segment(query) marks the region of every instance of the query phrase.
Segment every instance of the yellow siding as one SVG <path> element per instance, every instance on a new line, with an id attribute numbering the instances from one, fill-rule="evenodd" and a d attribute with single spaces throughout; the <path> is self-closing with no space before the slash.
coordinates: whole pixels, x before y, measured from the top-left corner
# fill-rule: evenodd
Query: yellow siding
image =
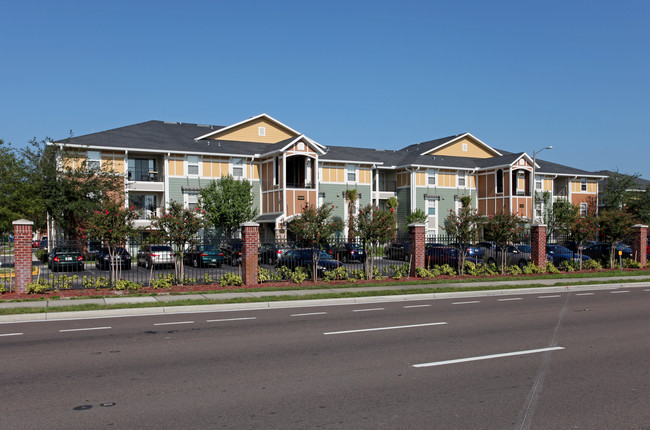
<path id="1" fill-rule="evenodd" d="M 253 142 L 270 143 L 275 143 L 298 135 L 269 121 L 264 118 L 260 118 L 254 121 L 247 122 L 237 127 L 228 130 L 222 133 L 218 133 L 210 137 L 210 139 L 217 140 L 227 140 Z M 259 136 L 259 127 L 265 127 L 265 136 Z"/>
<path id="2" fill-rule="evenodd" d="M 183 160 L 169 160 L 169 169 L 168 174 L 171 176 L 180 176 L 184 175 L 184 165 Z"/>
<path id="3" fill-rule="evenodd" d="M 401 187 L 410 186 L 410 173 L 406 172 L 402 172 L 397 174 L 397 187 Z"/>
<path id="4" fill-rule="evenodd" d="M 438 177 L 439 186 L 444 187 L 456 187 L 456 173 L 454 172 L 439 172 Z"/>
<path id="5" fill-rule="evenodd" d="M 553 180 L 551 179 L 543 179 L 543 191 L 551 191 L 552 193 L 553 187 Z"/>
<path id="6" fill-rule="evenodd" d="M 124 173 L 124 153 L 107 152 L 109 153 L 101 153 L 102 170 L 106 172 Z"/>
<path id="7" fill-rule="evenodd" d="M 359 169 L 359 183 L 366 184 L 370 184 L 371 180 L 371 173 L 369 169 Z"/>
<path id="8" fill-rule="evenodd" d="M 259 180 L 260 176 L 260 165 L 258 164 L 254 164 L 253 166 L 252 173 L 253 171 L 252 179 L 254 179 Z"/>
<path id="9" fill-rule="evenodd" d="M 578 179 L 578 181 L 571 181 L 571 188 L 572 192 L 581 193 L 579 192 L 588 193 L 596 193 L 597 191 L 597 182 L 588 180 L 586 186 L 587 184 L 587 190 L 585 191 L 581 191 L 581 183 Z"/>
<path id="10" fill-rule="evenodd" d="M 472 175 L 470 176 L 469 177 L 469 183 L 470 188 L 476 188 L 476 176 Z"/>
<path id="11" fill-rule="evenodd" d="M 487 150 L 484 146 L 467 138 L 458 141 L 444 147 L 439 150 L 431 153 L 437 155 L 458 156 L 462 157 L 485 158 L 489 158 L 496 155 Z M 463 145 L 466 143 L 467 151 L 463 151 Z"/>
<path id="12" fill-rule="evenodd" d="M 416 186 L 425 186 L 426 184 L 426 174 L 422 172 L 417 172 L 416 175 Z"/>

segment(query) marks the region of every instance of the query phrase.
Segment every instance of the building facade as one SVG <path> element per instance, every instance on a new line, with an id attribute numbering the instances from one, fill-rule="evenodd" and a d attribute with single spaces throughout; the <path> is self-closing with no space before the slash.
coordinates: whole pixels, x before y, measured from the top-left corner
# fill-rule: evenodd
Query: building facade
<path id="1" fill-rule="evenodd" d="M 427 234 L 442 234 L 447 213 L 460 209 L 462 196 L 470 196 L 473 206 L 481 213 L 487 215 L 505 211 L 518 214 L 525 221 L 542 221 L 548 205 L 560 198 L 580 206 L 584 213 L 597 208 L 598 183 L 602 175 L 532 158 L 524 152 L 514 153 L 494 148 L 469 133 L 450 136 L 413 145 L 397 150 L 384 150 L 323 145 L 266 114 L 262 114 L 229 126 L 221 126 L 151 121 L 50 143 L 64 149 L 76 151 L 72 163 L 83 161 L 123 174 L 125 201 L 138 212 L 137 225 L 145 226 L 173 200 L 192 208 L 199 204 L 199 191 L 212 181 L 227 175 L 250 181 L 253 185 L 254 203 L 259 212 L 260 233 L 263 238 L 286 237 L 287 225 L 308 204 L 333 204 L 335 216 L 347 221 L 349 210 L 345 195 L 347 190 L 356 188 L 358 196 L 354 211 L 368 204 L 384 208 L 388 199 L 394 196 L 398 200 L 397 216 L 400 227 L 405 229 L 407 213 L 420 209 L 427 214 Z M 533 192 L 537 196 L 533 207 Z"/>

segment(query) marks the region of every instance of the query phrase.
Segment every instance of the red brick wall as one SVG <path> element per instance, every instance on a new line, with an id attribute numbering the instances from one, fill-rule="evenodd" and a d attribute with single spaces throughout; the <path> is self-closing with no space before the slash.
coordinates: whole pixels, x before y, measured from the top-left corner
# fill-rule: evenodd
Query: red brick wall
<path id="1" fill-rule="evenodd" d="M 251 285 L 258 284 L 258 253 L 259 231 L 259 224 L 252 222 L 249 222 L 241 224 L 243 242 L 242 247 L 242 278 L 244 285 Z"/>
<path id="2" fill-rule="evenodd" d="M 545 267 L 547 262 L 546 261 L 546 225 L 531 225 L 531 257 L 532 263 L 539 267 Z"/>
<path id="3" fill-rule="evenodd" d="M 410 246 L 409 250 L 410 256 L 410 276 L 415 277 L 417 268 L 424 268 L 425 258 L 425 224 L 409 224 Z"/>
<path id="4" fill-rule="evenodd" d="M 648 226 L 644 225 L 634 225 L 634 238 L 632 248 L 636 261 L 640 262 L 643 268 L 647 267 L 647 251 L 648 237 L 647 239 Z"/>
<path id="5" fill-rule="evenodd" d="M 16 289 L 17 293 L 26 293 L 27 284 L 32 282 L 32 232 L 33 222 L 25 220 L 13 221 L 14 231 L 14 253 Z"/>

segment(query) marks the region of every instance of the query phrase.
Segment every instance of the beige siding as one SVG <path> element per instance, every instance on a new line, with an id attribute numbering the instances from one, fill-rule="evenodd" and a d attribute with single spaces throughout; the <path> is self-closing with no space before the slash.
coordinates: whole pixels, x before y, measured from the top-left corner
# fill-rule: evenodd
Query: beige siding
<path id="1" fill-rule="evenodd" d="M 363 168 L 359 169 L 359 181 L 357 182 L 364 184 L 370 184 L 371 180 L 371 173 L 370 169 L 366 169 Z"/>
<path id="2" fill-rule="evenodd" d="M 276 143 L 298 135 L 263 118 L 257 120 L 245 123 L 237 127 L 228 130 L 222 133 L 218 133 L 210 137 L 210 139 L 217 140 L 227 140 L 253 142 L 270 143 Z M 260 137 L 259 128 L 265 127 L 265 135 Z"/>
<path id="3" fill-rule="evenodd" d="M 483 145 L 468 138 L 463 139 L 458 141 L 444 147 L 430 154 L 441 155 L 454 156 L 478 158 L 489 158 L 497 155 L 487 150 Z"/>
<path id="4" fill-rule="evenodd" d="M 425 186 L 426 184 L 426 173 L 422 172 L 417 172 L 416 175 L 416 186 Z"/>
<path id="5" fill-rule="evenodd" d="M 445 171 L 439 171 L 438 178 L 439 186 L 444 187 L 456 187 L 456 174 L 455 172 Z"/>
<path id="6" fill-rule="evenodd" d="M 170 159 L 168 164 L 169 164 L 168 174 L 171 176 L 180 176 L 184 175 L 184 164 L 183 160 L 171 159 Z"/>

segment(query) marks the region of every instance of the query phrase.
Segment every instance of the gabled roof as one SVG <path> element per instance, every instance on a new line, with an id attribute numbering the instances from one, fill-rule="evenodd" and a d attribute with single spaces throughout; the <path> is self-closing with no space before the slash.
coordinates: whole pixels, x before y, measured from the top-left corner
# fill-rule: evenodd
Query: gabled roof
<path id="1" fill-rule="evenodd" d="M 486 169 L 500 167 L 510 167 L 514 165 L 522 158 L 526 159 L 527 162 L 532 165 L 534 160 L 524 152 L 519 153 L 512 153 L 505 155 L 497 157 L 488 158 L 476 159 L 476 166 L 482 169 Z"/>
<path id="2" fill-rule="evenodd" d="M 288 142 L 277 149 L 280 151 L 286 151 L 286 150 L 300 141 L 302 141 L 311 147 L 317 152 L 322 155 L 325 154 L 323 147 L 307 137 L 308 136 L 302 135 L 302 134 L 292 139 L 287 139 L 281 143 Z M 278 147 L 278 144 L 273 145 Z"/>
<path id="3" fill-rule="evenodd" d="M 434 140 L 423 142 L 415 145 L 411 145 L 402 149 L 402 151 L 413 151 L 418 152 L 422 155 L 426 155 L 439 150 L 456 142 L 464 138 L 470 138 L 490 152 L 498 156 L 502 155 L 500 152 L 480 140 L 468 132 L 465 133 L 446 137 Z"/>
<path id="4" fill-rule="evenodd" d="M 195 138 L 195 140 L 201 140 L 206 139 L 210 137 L 214 139 L 217 135 L 227 131 L 235 128 L 241 125 L 263 118 L 297 135 L 302 134 L 265 113 L 260 114 L 237 123 L 229 126 L 223 127 L 218 130 L 213 131 Z"/>

